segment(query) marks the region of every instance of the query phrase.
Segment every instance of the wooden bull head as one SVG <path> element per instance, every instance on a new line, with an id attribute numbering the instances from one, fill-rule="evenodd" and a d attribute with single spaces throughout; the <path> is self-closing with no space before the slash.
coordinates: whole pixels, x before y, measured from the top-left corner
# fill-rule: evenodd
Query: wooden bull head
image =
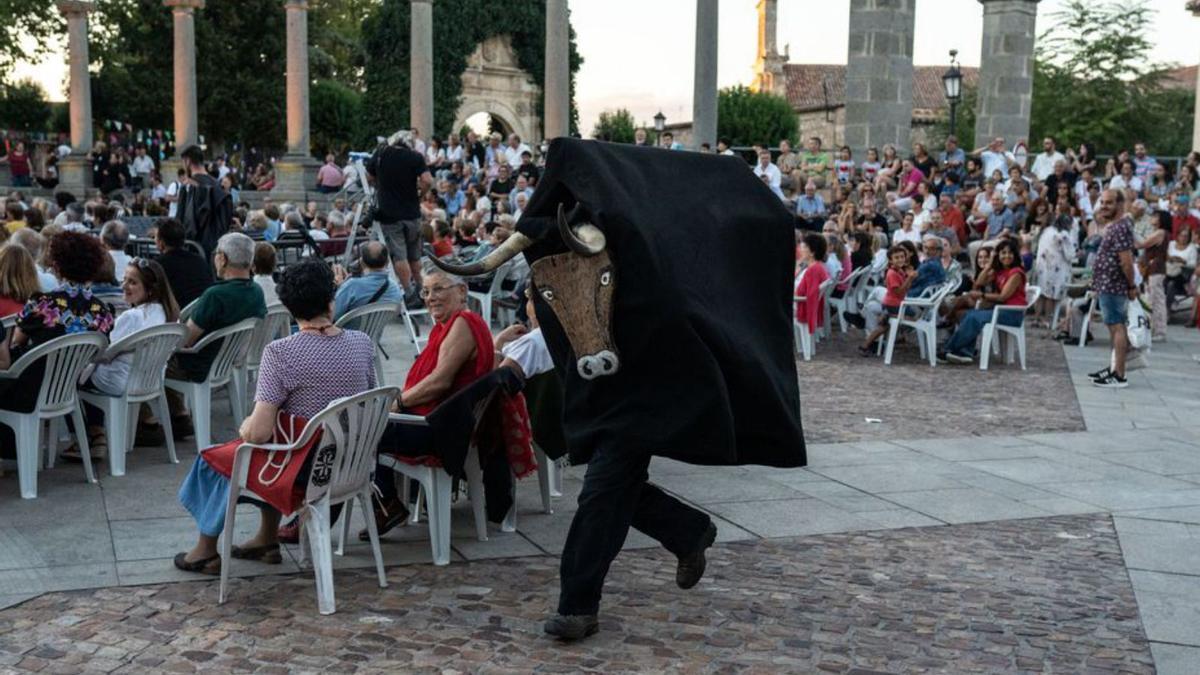
<path id="1" fill-rule="evenodd" d="M 602 231 L 594 225 L 586 222 L 570 226 L 560 203 L 557 215 L 558 233 L 570 252 L 541 258 L 531 266 L 534 286 L 560 322 L 577 358 L 577 369 L 581 377 L 588 380 L 616 373 L 619 367 L 619 359 L 611 335 L 611 311 L 616 279 L 614 268 L 606 250 L 606 240 Z M 434 258 L 434 264 L 445 271 L 462 276 L 477 276 L 494 270 L 532 244 L 534 240 L 516 231 L 504 243 L 482 260 L 465 264 L 450 263 Z"/>
<path id="2" fill-rule="evenodd" d="M 591 256 L 569 253 L 549 256 L 536 261 L 531 267 L 536 291 L 551 309 L 559 322 L 576 356 L 578 374 L 588 380 L 618 372 L 619 360 L 611 334 L 611 312 L 616 280 L 614 268 L 606 250 Z"/>

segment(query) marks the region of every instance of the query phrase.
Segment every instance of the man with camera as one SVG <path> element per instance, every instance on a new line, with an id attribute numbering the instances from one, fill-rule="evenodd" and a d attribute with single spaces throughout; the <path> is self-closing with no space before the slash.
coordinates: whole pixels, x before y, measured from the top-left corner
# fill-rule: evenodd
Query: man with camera
<path id="1" fill-rule="evenodd" d="M 376 188 L 376 204 L 374 210 L 374 220 L 379 223 L 407 304 L 412 305 L 418 303 L 421 284 L 419 260 L 422 252 L 420 231 L 421 219 L 419 204 L 419 195 L 430 188 L 433 180 L 422 155 L 409 148 L 411 137 L 408 132 L 400 131 L 389 138 L 388 143 L 377 150 L 365 165 L 368 178 Z"/>

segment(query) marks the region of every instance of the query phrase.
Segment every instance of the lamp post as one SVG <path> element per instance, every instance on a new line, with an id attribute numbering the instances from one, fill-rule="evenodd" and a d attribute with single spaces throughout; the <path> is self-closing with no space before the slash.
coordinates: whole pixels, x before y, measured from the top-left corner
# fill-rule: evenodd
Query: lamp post
<path id="1" fill-rule="evenodd" d="M 666 118 L 660 110 L 653 118 L 654 122 L 654 128 L 656 132 L 656 145 L 661 145 L 661 136 L 665 128 L 665 124 Z"/>
<path id="2" fill-rule="evenodd" d="M 961 101 L 962 73 L 956 59 L 959 50 L 950 50 L 951 63 L 949 68 L 942 77 L 945 96 L 950 106 L 949 125 L 949 132 L 951 136 L 955 136 L 957 119 L 956 110 L 957 106 Z"/>

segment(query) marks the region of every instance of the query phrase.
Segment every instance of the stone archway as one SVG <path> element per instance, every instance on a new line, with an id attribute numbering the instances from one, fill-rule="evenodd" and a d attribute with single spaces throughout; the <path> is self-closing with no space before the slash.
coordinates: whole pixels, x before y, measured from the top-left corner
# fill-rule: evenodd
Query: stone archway
<path id="1" fill-rule="evenodd" d="M 468 59 L 468 65 L 462 76 L 462 98 L 452 129 L 456 131 L 466 124 L 467 119 L 478 113 L 488 113 L 531 146 L 541 141 L 542 125 L 536 111 L 543 92 L 519 66 L 508 35 L 491 36 L 479 44 Z"/>

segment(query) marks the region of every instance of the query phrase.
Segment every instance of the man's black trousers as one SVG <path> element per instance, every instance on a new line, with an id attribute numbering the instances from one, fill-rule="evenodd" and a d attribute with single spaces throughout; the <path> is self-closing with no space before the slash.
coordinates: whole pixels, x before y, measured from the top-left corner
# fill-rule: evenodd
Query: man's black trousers
<path id="1" fill-rule="evenodd" d="M 560 571 L 561 587 L 558 613 L 564 615 L 588 615 L 597 614 L 604 580 L 610 565 L 622 547 L 630 526 L 660 542 L 667 550 L 678 556 L 690 554 L 697 549 L 710 523 L 708 515 L 681 502 L 647 481 L 651 454 L 603 444 L 596 449 L 588 464 L 583 486 L 562 555 Z"/>

